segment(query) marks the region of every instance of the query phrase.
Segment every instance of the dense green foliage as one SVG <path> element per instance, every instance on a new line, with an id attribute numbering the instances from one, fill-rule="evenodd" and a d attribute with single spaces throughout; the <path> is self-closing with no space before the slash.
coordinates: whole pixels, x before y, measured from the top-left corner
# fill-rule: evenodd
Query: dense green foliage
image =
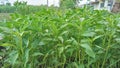
<path id="1" fill-rule="evenodd" d="M 24 2 L 20 2 L 16 1 L 14 4 L 14 6 L 6 5 L 1 5 L 0 8 L 0 13 L 15 13 L 24 14 L 22 15 L 27 14 L 28 14 L 37 12 L 41 10 L 41 8 L 42 4 L 41 6 L 37 6 L 27 5 L 27 2 L 22 1 Z M 42 6 L 45 7 L 47 6 Z"/>
<path id="2" fill-rule="evenodd" d="M 60 4 L 62 8 L 75 8 L 75 7 L 77 0 L 60 0 Z"/>
<path id="3" fill-rule="evenodd" d="M 13 6 L 9 6 L 5 5 L 7 6 L 0 6 L 0 13 L 13 13 L 26 14 L 33 13 L 37 12 L 41 10 L 41 6 L 37 6 L 25 5 Z"/>
<path id="4" fill-rule="evenodd" d="M 5 5 L 7 6 L 0 6 L 0 13 L 11 13 L 15 12 L 16 8 L 15 10 L 15 6 L 11 6 Z"/>
<path id="5" fill-rule="evenodd" d="M 0 13 L 14 13 L 14 12 L 22 14 L 27 14 L 37 12 L 39 11 L 41 6 L 37 6 L 27 5 L 27 2 L 21 1 L 16 1 L 13 6 L 9 5 L 0 5 Z M 78 0 L 60 0 L 60 3 L 61 7 L 59 8 L 75 8 L 76 2 Z M 48 6 L 46 5 L 45 5 L 43 6 Z"/>
<path id="6" fill-rule="evenodd" d="M 1 63 L 3 64 L 2 68 L 119 68 L 120 66 L 120 51 L 119 53 L 120 47 L 120 14 L 116 15 L 109 13 L 106 11 L 95 11 L 87 9 L 88 8 L 81 9 L 75 8 L 77 9 L 68 9 L 48 8 L 40 8 L 42 9 L 38 12 L 26 15 L 16 14 L 16 13 L 11 15 L 12 20 L 8 22 L 4 22 L 0 23 L 0 46 L 2 46 L 6 48 L 6 50 L 1 52 L 0 53 L 1 56 L 5 58 L 1 59 Z"/>

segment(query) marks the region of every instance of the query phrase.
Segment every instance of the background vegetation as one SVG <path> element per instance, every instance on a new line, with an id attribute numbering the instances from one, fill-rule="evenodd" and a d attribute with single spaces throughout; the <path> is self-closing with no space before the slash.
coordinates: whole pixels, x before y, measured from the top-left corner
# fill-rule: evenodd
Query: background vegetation
<path id="1" fill-rule="evenodd" d="M 0 13 L 12 13 L 16 12 L 21 13 L 23 12 L 23 14 L 29 13 L 28 14 L 31 12 L 36 12 L 40 10 L 40 6 L 37 6 L 27 5 L 27 2 L 22 2 L 16 1 L 12 7 L 10 4 L 2 5 L 0 5 Z M 75 8 L 75 5 L 77 0 L 60 0 L 61 4 L 60 2 L 61 8 Z"/>

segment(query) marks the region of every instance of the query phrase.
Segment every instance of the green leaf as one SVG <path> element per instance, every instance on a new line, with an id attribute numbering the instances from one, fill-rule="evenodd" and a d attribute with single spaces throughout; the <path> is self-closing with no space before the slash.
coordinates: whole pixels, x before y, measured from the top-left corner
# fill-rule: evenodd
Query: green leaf
<path id="1" fill-rule="evenodd" d="M 58 30 L 57 26 L 55 24 L 51 23 L 51 27 L 49 28 L 51 28 L 54 35 L 57 35 L 59 31 Z"/>
<path id="2" fill-rule="evenodd" d="M 96 36 L 93 38 L 93 42 L 94 41 L 99 38 L 103 36 L 104 35 L 98 35 L 100 36 Z"/>
<path id="3" fill-rule="evenodd" d="M 72 65 L 76 68 L 78 68 L 79 67 L 77 63 L 75 62 L 73 62 Z"/>
<path id="4" fill-rule="evenodd" d="M 118 43 L 120 43 L 120 38 L 115 38 L 115 41 Z"/>
<path id="5" fill-rule="evenodd" d="M 38 45 L 42 45 L 41 46 L 46 44 L 42 41 L 38 43 L 40 44 Z"/>
<path id="6" fill-rule="evenodd" d="M 58 48 L 59 54 L 60 57 L 62 52 L 63 54 L 64 48 L 64 47 L 60 47 Z"/>
<path id="7" fill-rule="evenodd" d="M 29 53 L 30 49 L 26 49 L 25 53 L 25 57 L 24 62 L 25 60 L 24 67 L 26 67 L 27 63 L 29 60 Z"/>
<path id="8" fill-rule="evenodd" d="M 23 40 L 26 46 L 27 47 L 28 47 L 30 42 L 29 39 L 25 39 Z"/>
<path id="9" fill-rule="evenodd" d="M 41 56 L 45 54 L 39 52 L 35 52 L 32 56 L 36 57 L 34 56 Z"/>
<path id="10" fill-rule="evenodd" d="M 61 42 L 62 44 L 64 41 L 64 40 L 62 36 L 59 36 L 58 38 Z"/>
<path id="11" fill-rule="evenodd" d="M 85 65 L 84 64 L 80 64 L 79 67 L 80 68 L 85 68 Z"/>
<path id="12" fill-rule="evenodd" d="M 60 34 L 62 35 L 66 34 L 70 31 L 64 31 Z"/>
<path id="13" fill-rule="evenodd" d="M 93 37 L 95 34 L 95 32 L 86 32 L 82 34 L 82 36 L 89 37 Z"/>
<path id="14" fill-rule="evenodd" d="M 88 44 L 81 44 L 81 47 L 85 48 L 85 51 L 90 57 L 95 58 L 95 54 L 91 48 Z"/>
<path id="15" fill-rule="evenodd" d="M 13 65 L 17 62 L 18 56 L 18 52 L 14 51 L 11 51 L 9 55 L 9 58 L 5 60 L 11 63 Z"/>
<path id="16" fill-rule="evenodd" d="M 13 56 L 12 61 L 11 59 L 13 66 L 15 64 L 18 57 L 18 53 L 17 53 Z"/>
<path id="17" fill-rule="evenodd" d="M 61 25 L 59 29 L 63 29 L 69 25 L 67 24 L 63 24 L 65 25 Z"/>
<path id="18" fill-rule="evenodd" d="M 14 46 L 14 45 L 9 43 L 5 43 L 1 45 L 0 46 Z"/>
<path id="19" fill-rule="evenodd" d="M 78 43 L 76 39 L 72 37 L 71 38 L 72 42 L 73 40 L 73 45 L 78 45 Z"/>

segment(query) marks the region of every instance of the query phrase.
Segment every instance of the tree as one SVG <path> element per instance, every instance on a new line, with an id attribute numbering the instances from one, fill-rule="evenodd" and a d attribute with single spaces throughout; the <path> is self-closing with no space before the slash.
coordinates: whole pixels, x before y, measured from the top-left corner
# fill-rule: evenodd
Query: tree
<path id="1" fill-rule="evenodd" d="M 11 5 L 8 0 L 0 0 L 1 5 Z"/>
<path id="2" fill-rule="evenodd" d="M 60 6 L 66 8 L 74 8 L 76 5 L 77 0 L 60 0 Z"/>

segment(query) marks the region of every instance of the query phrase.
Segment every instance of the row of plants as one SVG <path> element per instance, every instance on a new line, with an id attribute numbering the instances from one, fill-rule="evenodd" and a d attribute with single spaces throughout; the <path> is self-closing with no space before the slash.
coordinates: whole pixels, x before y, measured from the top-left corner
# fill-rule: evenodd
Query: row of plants
<path id="1" fill-rule="evenodd" d="M 0 13 L 13 13 L 15 11 L 15 7 L 14 6 L 10 6 L 6 5 L 7 6 L 0 6 Z"/>
<path id="2" fill-rule="evenodd" d="M 13 4 L 15 5 L 10 6 L 12 5 L 1 5 L 0 8 L 0 13 L 15 13 L 24 14 L 22 15 L 26 14 L 38 12 L 40 9 L 41 11 L 41 6 L 43 5 L 39 6 L 27 5 L 27 2 L 22 1 L 24 2 L 19 1 L 21 2 L 17 1 Z M 45 7 L 47 6 L 42 6 Z"/>
<path id="3" fill-rule="evenodd" d="M 35 6 L 31 5 L 27 5 L 27 2 L 23 1 L 17 1 L 12 5 L 1 5 L 0 8 L 0 13 L 14 13 L 14 12 L 22 14 L 27 14 L 37 12 L 40 10 L 41 6 L 48 6 L 46 5 Z M 60 8 L 75 8 L 76 7 L 75 3 L 76 5 L 77 0 L 67 0 L 63 1 L 65 0 L 60 0 L 61 3 L 59 4 L 61 5 Z"/>
<path id="4" fill-rule="evenodd" d="M 25 14 L 34 13 L 39 11 L 41 7 L 39 6 L 25 5 L 14 6 L 10 6 L 6 5 L 7 6 L 0 6 L 0 13 L 14 13 Z"/>
<path id="5" fill-rule="evenodd" d="M 1 50 L 0 55 L 3 59 L 0 59 L 1 65 L 2 63 L 1 68 L 119 68 L 120 66 L 120 51 L 119 53 L 120 47 L 120 14 L 116 15 L 103 10 L 92 10 L 85 7 L 86 8 L 80 9 L 82 8 L 66 9 L 62 9 L 50 7 L 49 8 L 43 7 L 40 8 L 42 9 L 38 12 L 25 15 L 15 13 L 11 15 L 11 20 L 9 21 L 0 23 L 0 46 L 5 47 L 5 49 Z"/>

